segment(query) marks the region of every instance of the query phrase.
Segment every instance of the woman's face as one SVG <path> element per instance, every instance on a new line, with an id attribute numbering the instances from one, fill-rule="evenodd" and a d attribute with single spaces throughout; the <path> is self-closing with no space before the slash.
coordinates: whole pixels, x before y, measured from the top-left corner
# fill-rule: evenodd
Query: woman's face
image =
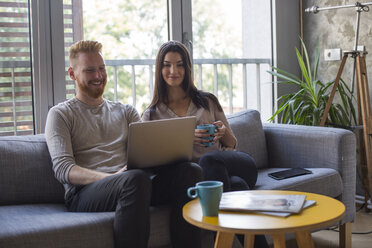
<path id="1" fill-rule="evenodd" d="M 180 86 L 181 86 L 182 83 L 184 79 L 185 72 L 185 68 L 183 63 L 182 56 L 177 52 L 168 52 L 165 56 L 163 61 L 162 68 L 162 76 L 165 81 L 169 87 Z"/>

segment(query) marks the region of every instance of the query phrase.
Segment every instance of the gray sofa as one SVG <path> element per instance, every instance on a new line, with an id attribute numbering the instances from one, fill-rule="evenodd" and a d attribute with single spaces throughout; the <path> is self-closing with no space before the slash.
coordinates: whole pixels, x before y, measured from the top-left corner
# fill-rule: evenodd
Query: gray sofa
<path id="1" fill-rule="evenodd" d="M 75 213 L 67 212 L 63 202 L 64 191 L 62 186 L 54 177 L 50 158 L 43 134 L 30 136 L 8 137 L 0 137 L 0 247 L 45 248 L 92 248 L 113 247 L 113 213 Z M 355 215 L 356 145 L 356 140 L 353 133 L 343 129 L 274 124 L 266 124 L 262 126 L 259 112 L 252 110 L 248 110 L 228 116 L 228 120 L 238 140 L 238 149 L 250 153 L 255 159 L 259 170 L 259 174 L 256 189 L 279 189 L 305 191 L 327 195 L 341 200 L 346 206 L 346 213 L 344 219 L 339 223 L 346 228 L 354 219 Z M 150 247 L 169 247 L 170 242 L 168 226 L 170 209 L 166 206 L 151 209 L 151 224 Z M 268 173 L 290 167 L 302 167 L 312 169 L 313 174 L 306 175 L 280 181 L 268 177 Z M 342 228 L 347 231 L 352 229 Z"/>

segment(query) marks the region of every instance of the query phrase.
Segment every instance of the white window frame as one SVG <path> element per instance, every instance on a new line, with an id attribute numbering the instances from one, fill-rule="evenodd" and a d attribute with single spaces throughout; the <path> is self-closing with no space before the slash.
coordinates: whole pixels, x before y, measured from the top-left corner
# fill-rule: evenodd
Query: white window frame
<path id="1" fill-rule="evenodd" d="M 48 111 L 54 105 L 65 100 L 65 88 L 64 83 L 65 73 L 63 27 L 63 1 L 30 0 L 31 11 L 30 19 L 31 25 L 32 68 L 33 76 L 33 97 L 34 121 L 35 125 L 34 130 L 35 133 L 43 133 L 45 129 L 45 124 Z"/>
<path id="2" fill-rule="evenodd" d="M 192 31 L 192 7 L 191 0 L 168 0 L 168 7 L 169 39 L 172 40 L 176 40 L 181 42 L 186 45 L 189 50 L 192 58 L 192 46 L 193 42 Z"/>
<path id="3" fill-rule="evenodd" d="M 33 99 L 34 121 L 35 125 L 34 129 L 34 133 L 39 133 L 43 132 L 48 108 L 52 104 L 51 100 L 53 96 L 51 89 L 52 83 L 52 71 L 51 67 L 52 59 L 50 55 L 51 53 L 51 48 L 49 40 L 50 38 L 50 22 L 49 1 L 31 0 L 30 3 L 31 15 L 30 13 L 31 31 L 32 66 L 33 84 Z"/>

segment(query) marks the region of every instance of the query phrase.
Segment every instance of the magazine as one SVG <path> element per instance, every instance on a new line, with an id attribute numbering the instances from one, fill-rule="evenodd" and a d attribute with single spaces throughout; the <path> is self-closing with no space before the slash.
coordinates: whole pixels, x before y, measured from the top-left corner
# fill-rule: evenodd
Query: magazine
<path id="1" fill-rule="evenodd" d="M 256 211 L 258 212 L 254 212 L 256 213 L 268 215 L 283 217 L 287 217 L 293 214 L 294 213 L 282 212 L 276 212 L 260 211 Z M 303 209 L 305 209 L 311 206 L 315 205 L 316 201 L 314 200 L 305 200 L 305 202 L 302 208 Z"/>
<path id="2" fill-rule="evenodd" d="M 283 212 L 290 213 L 296 213 L 300 212 L 303 206 L 305 201 L 306 195 L 294 195 L 272 194 L 258 194 L 251 191 L 237 191 L 233 192 L 223 193 L 221 198 L 220 205 L 219 209 L 223 211 L 238 211 L 242 212 L 249 211 L 249 212 L 256 211 Z"/>

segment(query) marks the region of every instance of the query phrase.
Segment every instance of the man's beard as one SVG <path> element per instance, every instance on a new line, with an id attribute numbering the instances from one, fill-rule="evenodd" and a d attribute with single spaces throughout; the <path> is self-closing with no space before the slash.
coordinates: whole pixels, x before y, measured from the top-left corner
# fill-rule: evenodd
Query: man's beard
<path id="1" fill-rule="evenodd" d="M 83 84 L 77 83 L 79 90 L 83 92 L 88 95 L 88 96 L 96 99 L 101 97 L 103 95 L 105 86 L 107 82 L 107 79 L 104 79 L 101 83 L 103 82 L 103 87 L 92 88 Z M 92 81 L 87 82 L 90 84 L 91 82 Z"/>

